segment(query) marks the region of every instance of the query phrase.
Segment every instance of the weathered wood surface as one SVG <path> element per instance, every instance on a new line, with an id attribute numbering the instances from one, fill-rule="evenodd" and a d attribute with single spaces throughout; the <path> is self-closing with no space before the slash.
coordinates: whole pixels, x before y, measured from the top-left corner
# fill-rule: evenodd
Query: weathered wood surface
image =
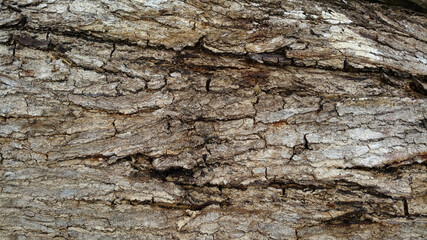
<path id="1" fill-rule="evenodd" d="M 427 69 L 427 15 L 422 11 L 364 1 L 257 1 L 253 0 L 211 1 L 134 0 L 56 1 L 0 1 L 0 238 L 5 239 L 270 239 L 427 239 L 426 179 L 427 125 L 426 83 Z M 413 1 L 423 6 L 426 1 Z"/>

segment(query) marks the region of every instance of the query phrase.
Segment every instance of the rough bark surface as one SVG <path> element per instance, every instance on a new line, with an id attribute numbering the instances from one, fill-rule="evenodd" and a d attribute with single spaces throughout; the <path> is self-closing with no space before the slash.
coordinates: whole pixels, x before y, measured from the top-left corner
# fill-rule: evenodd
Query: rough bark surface
<path id="1" fill-rule="evenodd" d="M 422 11 L 427 1 L 413 1 L 420 9 L 364 1 L 342 0 L 261 1 L 253 0 L 210 1 L 134 0 L 14 1 L 2 0 L 0 6 L 0 238 L 5 239 L 372 239 L 427 239 L 426 177 L 427 127 L 426 79 L 427 73 L 427 15 Z"/>

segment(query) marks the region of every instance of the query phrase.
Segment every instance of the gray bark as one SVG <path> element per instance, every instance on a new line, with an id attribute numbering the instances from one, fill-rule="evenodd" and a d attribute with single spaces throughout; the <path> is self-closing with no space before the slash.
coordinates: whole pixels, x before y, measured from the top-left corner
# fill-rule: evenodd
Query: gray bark
<path id="1" fill-rule="evenodd" d="M 238 0 L 222 1 L 123 0 L 63 1 L 4 1 L 0 6 L 0 239 L 426 239 L 427 200 L 426 196 L 427 122 L 426 86 L 427 72 L 427 16 L 424 12 L 426 1 L 413 1 L 420 9 L 363 1 L 331 1 L 327 0 L 275 1 Z"/>

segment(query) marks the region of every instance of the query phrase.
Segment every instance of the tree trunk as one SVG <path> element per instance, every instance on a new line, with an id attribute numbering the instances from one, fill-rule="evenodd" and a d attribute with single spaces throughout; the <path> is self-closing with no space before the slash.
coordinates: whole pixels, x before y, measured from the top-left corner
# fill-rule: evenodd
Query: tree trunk
<path id="1" fill-rule="evenodd" d="M 359 0 L 285 1 L 238 0 L 222 1 L 181 0 L 113 1 L 108 0 L 14 1 L 2 0 L 0 16 L 0 233 L 1 239 L 339 239 L 427 239 L 426 161 L 427 157 L 427 18 L 424 0 L 403 6 Z"/>

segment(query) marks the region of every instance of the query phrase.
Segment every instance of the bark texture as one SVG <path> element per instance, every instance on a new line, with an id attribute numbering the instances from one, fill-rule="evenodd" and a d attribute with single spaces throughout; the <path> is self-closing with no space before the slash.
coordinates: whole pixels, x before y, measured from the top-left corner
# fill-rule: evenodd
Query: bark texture
<path id="1" fill-rule="evenodd" d="M 426 81 L 427 71 L 427 15 L 422 11 L 427 1 L 413 1 L 419 9 L 359 0 L 321 1 L 232 0 L 228 1 L 117 0 L 3 1 L 0 6 L 0 239 L 355 239 L 427 239 L 427 213 L 426 183 L 427 121 Z"/>

